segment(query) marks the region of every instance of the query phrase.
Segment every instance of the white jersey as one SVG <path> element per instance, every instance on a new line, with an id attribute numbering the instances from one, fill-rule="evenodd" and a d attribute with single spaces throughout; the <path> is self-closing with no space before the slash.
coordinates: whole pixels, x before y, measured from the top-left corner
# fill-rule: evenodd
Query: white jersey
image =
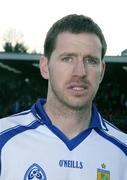
<path id="1" fill-rule="evenodd" d="M 46 102 L 42 99 L 37 101 L 29 111 L 26 111 L 0 120 L 0 180 L 127 180 L 127 135 L 117 129 L 102 118 L 97 111 L 95 106 L 93 104 L 92 113 L 92 117 L 91 122 L 88 129 L 82 132 L 72 139 L 68 139 L 58 128 L 54 126 L 44 110 L 42 105 Z"/>

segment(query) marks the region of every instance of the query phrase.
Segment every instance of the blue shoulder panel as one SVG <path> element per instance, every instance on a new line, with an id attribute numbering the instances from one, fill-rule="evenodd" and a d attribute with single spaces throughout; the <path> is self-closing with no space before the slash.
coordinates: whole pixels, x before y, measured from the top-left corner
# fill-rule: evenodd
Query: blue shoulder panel
<path id="1" fill-rule="evenodd" d="M 125 144 L 115 137 L 112 136 L 105 132 L 98 129 L 96 129 L 96 131 L 98 134 L 112 143 L 122 150 L 125 154 L 127 157 L 127 146 Z"/>
<path id="2" fill-rule="evenodd" d="M 35 129 L 40 125 L 42 124 L 38 123 L 40 122 L 36 120 L 26 126 L 22 126 L 21 124 L 21 126 L 19 125 L 9 129 L 5 131 L 0 134 L 0 175 L 1 173 L 1 151 L 4 145 L 12 138 L 18 134 L 19 134 L 27 130 L 34 129 Z"/>

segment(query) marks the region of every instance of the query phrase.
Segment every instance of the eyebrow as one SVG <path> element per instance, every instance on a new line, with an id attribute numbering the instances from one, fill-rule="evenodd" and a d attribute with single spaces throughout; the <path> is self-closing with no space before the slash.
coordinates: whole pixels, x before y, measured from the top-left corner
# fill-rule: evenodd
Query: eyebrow
<path id="1" fill-rule="evenodd" d="M 61 56 L 58 57 L 68 56 L 72 56 L 77 57 L 79 56 L 75 53 L 71 53 L 65 52 L 59 55 Z"/>
<path id="2" fill-rule="evenodd" d="M 95 56 L 88 55 L 83 58 L 93 58 L 97 60 L 100 60 L 100 58 Z"/>
<path id="3" fill-rule="evenodd" d="M 69 52 L 71 53 L 65 52 L 61 54 L 60 55 L 59 57 L 67 56 L 71 56 L 78 57 L 78 54 L 77 53 L 73 53 Z M 88 58 L 95 58 L 96 60 L 100 60 L 98 57 L 90 55 L 86 55 L 88 56 L 84 56 L 83 59 Z"/>

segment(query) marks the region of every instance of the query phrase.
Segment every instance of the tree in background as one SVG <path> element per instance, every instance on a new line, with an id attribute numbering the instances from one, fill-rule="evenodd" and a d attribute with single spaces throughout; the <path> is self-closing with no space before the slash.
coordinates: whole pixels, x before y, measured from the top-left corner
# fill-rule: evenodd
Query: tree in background
<path id="1" fill-rule="evenodd" d="M 9 52 L 20 53 L 27 53 L 27 49 L 28 50 L 26 46 L 24 44 L 22 40 L 23 35 L 19 32 L 15 31 L 17 30 L 11 29 L 7 31 L 4 35 L 4 41 L 3 48 L 5 52 Z"/>
<path id="2" fill-rule="evenodd" d="M 5 42 L 4 46 L 3 47 L 5 52 L 13 52 L 13 48 L 12 43 L 8 42 Z"/>
<path id="3" fill-rule="evenodd" d="M 27 49 L 23 43 L 19 43 L 17 42 L 14 47 L 13 50 L 13 52 L 20 53 L 27 53 Z"/>

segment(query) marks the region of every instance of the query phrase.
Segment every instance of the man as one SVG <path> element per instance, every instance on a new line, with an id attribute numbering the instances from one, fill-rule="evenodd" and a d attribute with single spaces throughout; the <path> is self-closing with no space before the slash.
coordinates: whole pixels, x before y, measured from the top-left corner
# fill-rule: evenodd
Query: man
<path id="1" fill-rule="evenodd" d="M 40 67 L 41 75 L 46 79 L 48 79 L 48 87 L 47 100 L 39 99 L 30 110 L 5 118 L 0 120 L 1 135 L 0 139 L 1 157 L 1 180 L 29 180 L 33 179 L 50 180 L 108 180 L 127 180 L 127 144 L 127 136 L 119 130 L 102 118 L 93 102 L 93 101 L 104 75 L 105 67 L 105 63 L 103 59 L 106 51 L 106 42 L 102 32 L 98 25 L 91 19 L 82 15 L 74 15 L 76 14 L 63 17 L 52 26 L 47 34 L 44 46 L 44 56 L 41 57 L 40 62 Z"/>

